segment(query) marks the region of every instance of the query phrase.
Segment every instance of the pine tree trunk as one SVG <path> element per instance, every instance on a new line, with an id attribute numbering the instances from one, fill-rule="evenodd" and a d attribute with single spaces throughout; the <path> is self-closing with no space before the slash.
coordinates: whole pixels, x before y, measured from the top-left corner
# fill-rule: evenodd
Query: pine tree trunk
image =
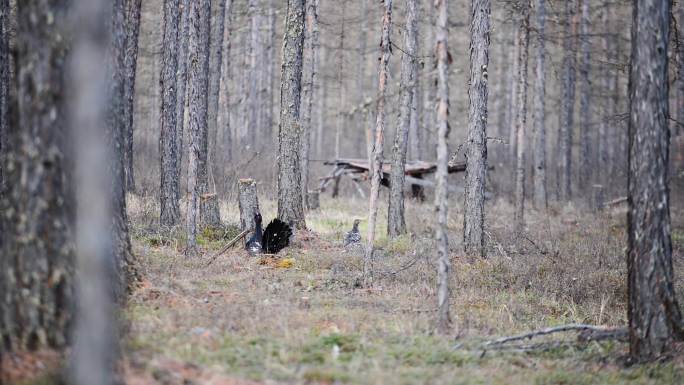
<path id="1" fill-rule="evenodd" d="M 404 214 L 404 193 L 405 171 L 410 125 L 413 118 L 413 99 L 415 92 L 417 36 L 417 5 L 415 0 L 406 0 L 406 27 L 404 48 L 405 52 L 402 57 L 400 92 L 400 101 L 398 123 L 396 130 L 392 155 L 392 163 L 390 179 L 390 191 L 388 211 L 388 234 L 392 239 L 407 232 Z"/>
<path id="2" fill-rule="evenodd" d="M 126 191 L 135 193 L 134 162 L 133 131 L 135 84 L 137 64 L 138 48 L 138 38 L 140 26 L 140 20 L 141 0 L 125 0 L 125 7 L 125 71 L 124 98 L 123 120 L 125 125 L 124 131 L 125 147 L 125 161 Z"/>
<path id="3" fill-rule="evenodd" d="M 447 224 L 448 196 L 447 178 L 448 174 L 448 138 L 450 129 L 448 120 L 449 112 L 448 61 L 448 48 L 447 43 L 448 31 L 447 0 L 436 0 L 435 5 L 437 13 L 436 28 L 436 48 L 438 80 L 437 95 L 437 170 L 435 176 L 437 185 L 435 191 L 435 208 L 438 222 L 436 228 L 435 236 L 437 247 L 437 280 L 438 309 L 437 314 L 437 332 L 444 334 L 449 332 L 451 320 L 450 321 L 449 300 L 450 295 L 449 282 L 450 259 Z"/>
<path id="4" fill-rule="evenodd" d="M 653 360 L 673 350 L 675 340 L 684 338 L 681 313 L 676 300 L 673 281 L 672 248 L 668 180 L 669 157 L 668 100 L 668 43 L 670 20 L 670 1 L 634 0 L 630 81 L 629 153 L 628 198 L 628 313 L 630 336 L 630 354 L 635 361 Z"/>
<path id="5" fill-rule="evenodd" d="M 676 137 L 680 135 L 682 131 L 681 125 L 684 124 L 684 3 L 679 1 L 677 10 L 678 18 L 678 42 L 676 55 L 677 53 L 677 90 L 676 109 L 675 113 L 677 117 L 678 124 L 676 124 L 673 134 Z"/>
<path id="6" fill-rule="evenodd" d="M 464 247 L 466 254 L 485 257 L 486 253 L 484 238 L 484 209 L 487 155 L 487 134 L 488 112 L 487 100 L 489 92 L 488 87 L 489 52 L 490 38 L 490 20 L 491 6 L 489 0 L 472 0 L 471 13 L 470 72 L 470 85 L 469 94 L 470 102 L 468 136 L 466 148 L 466 169 L 464 203 Z"/>
<path id="7" fill-rule="evenodd" d="M 221 156 L 215 159 L 223 164 L 229 164 L 232 160 L 232 141 L 233 141 L 231 129 L 230 111 L 233 109 L 231 105 L 232 98 L 230 93 L 232 90 L 230 86 L 231 82 L 231 53 L 233 42 L 234 33 L 233 22 L 233 12 L 234 0 L 228 0 L 226 4 L 225 16 L 224 37 L 223 60 L 220 95 L 219 100 L 219 122 L 218 126 L 220 135 L 217 144 L 217 150 L 220 149 Z M 225 179 L 225 172 L 222 172 L 223 179 Z"/>
<path id="8" fill-rule="evenodd" d="M 581 161 L 579 181 L 579 188 L 587 194 L 591 185 L 592 177 L 592 170 L 594 166 L 591 148 L 591 113 L 590 109 L 591 97 L 590 67 L 591 49 L 591 41 L 589 27 L 590 23 L 589 4 L 589 0 L 582 0 L 581 10 L 580 33 L 580 54 L 582 59 L 580 65 L 580 157 Z"/>
<path id="9" fill-rule="evenodd" d="M 341 143 L 341 137 L 343 134 L 345 124 L 346 104 L 346 98 L 344 77 L 345 51 L 345 13 L 346 2 L 342 2 L 341 7 L 341 27 L 337 52 L 338 61 L 337 62 L 338 91 L 339 99 L 337 122 L 335 130 L 334 155 L 336 159 L 340 159 Z M 367 139 L 370 131 L 366 130 Z M 367 145 L 371 142 L 368 140 Z"/>
<path id="10" fill-rule="evenodd" d="M 181 189 L 180 184 L 183 161 L 182 160 L 184 152 L 185 125 L 187 96 L 188 68 L 188 53 L 189 31 L 189 14 L 190 0 L 178 0 L 181 7 L 179 14 L 180 29 L 178 32 L 177 63 L 176 94 L 176 143 L 176 151 L 178 178 L 179 182 L 177 192 L 179 200 L 181 197 Z"/>
<path id="11" fill-rule="evenodd" d="M 261 49 L 259 35 L 261 27 L 261 17 L 256 0 L 249 0 L 248 11 L 250 22 L 250 28 L 248 44 L 248 54 L 246 66 L 247 76 L 245 79 L 245 86 L 246 98 L 243 110 L 243 114 L 245 134 L 245 144 L 251 148 L 257 150 L 257 138 L 261 128 L 258 125 L 258 120 L 260 104 L 258 88 L 258 74 L 260 63 L 258 61 L 259 54 Z"/>
<path id="12" fill-rule="evenodd" d="M 384 0 L 385 11 L 383 17 L 381 43 L 381 54 L 378 72 L 378 90 L 377 111 L 375 131 L 375 140 L 372 154 L 371 185 L 369 208 L 368 235 L 367 244 L 365 252 L 363 273 L 366 284 L 372 283 L 372 263 L 377 217 L 379 192 L 382 175 L 383 149 L 384 143 L 386 89 L 388 77 L 388 67 L 391 54 L 392 4 L 392 0 Z"/>
<path id="13" fill-rule="evenodd" d="M 206 164 L 207 176 L 207 187 L 204 194 L 216 194 L 215 181 L 215 166 L 218 126 L 219 94 L 221 83 L 221 79 L 223 52 L 223 39 L 225 23 L 226 0 L 214 0 L 213 4 L 217 7 L 212 9 L 214 16 L 211 23 L 210 42 L 210 63 L 208 105 L 208 127 L 207 160 Z M 221 223 L 218 203 L 218 199 L 203 199 L 201 207 L 201 216 L 203 225 L 208 226 L 217 226 Z"/>
<path id="14" fill-rule="evenodd" d="M 355 78 L 355 98 L 354 102 L 356 106 L 360 106 L 364 104 L 366 99 L 367 65 L 368 60 L 367 53 L 368 29 L 369 16 L 368 11 L 368 0 L 360 0 L 360 4 L 358 5 L 360 21 L 358 32 L 358 41 L 357 58 Z M 366 157 L 370 160 L 371 148 L 371 136 L 368 128 L 364 128 L 362 134 L 358 137 L 359 141 L 357 143 L 359 149 L 365 145 L 366 149 Z M 353 123 L 355 127 L 366 127 L 365 121 L 366 117 L 363 109 L 356 107 L 353 119 Z"/>
<path id="15" fill-rule="evenodd" d="M 515 219 L 516 231 L 521 234 L 524 229 L 525 176 L 526 164 L 526 127 L 527 117 L 528 63 L 529 33 L 530 3 L 531 0 L 523 0 L 521 4 L 521 16 L 518 36 L 519 38 L 519 53 L 518 84 L 517 88 L 518 94 L 518 102 L 516 118 L 517 150 L 515 200 Z"/>
<path id="16" fill-rule="evenodd" d="M 262 131 L 261 136 L 270 138 L 273 132 L 273 82 L 274 62 L 275 21 L 273 0 L 268 0 L 266 4 L 262 5 L 265 9 L 265 26 L 262 30 L 262 41 L 259 59 L 260 63 L 266 63 L 259 66 L 259 75 L 258 84 L 260 95 L 260 103 L 258 124 Z"/>
<path id="17" fill-rule="evenodd" d="M 323 156 L 323 150 L 324 126 L 326 121 L 328 86 L 328 81 L 322 81 L 318 83 L 317 110 L 316 137 L 316 154 L 319 159 Z M 317 55 L 319 56 L 316 60 L 317 65 L 321 68 L 324 68 L 323 64 L 327 58 L 326 53 L 326 47 L 322 45 L 318 51 L 317 49 Z"/>
<path id="18" fill-rule="evenodd" d="M 562 67 L 562 83 L 561 110 L 559 116 L 559 127 L 558 154 L 559 158 L 558 171 L 558 195 L 560 200 L 569 201 L 572 196 L 572 141 L 574 122 L 575 96 L 575 87 L 576 49 L 577 33 L 575 9 L 577 0 L 567 0 L 565 7 L 564 20 L 564 28 L 563 47 L 564 55 Z"/>
<path id="19" fill-rule="evenodd" d="M 4 174 L 4 166 L 3 155 L 6 150 L 6 134 L 8 131 L 9 121 L 9 117 L 8 113 L 9 109 L 10 85 L 10 54 L 9 50 L 10 24 L 10 7 L 9 0 L 0 0 L 0 200 L 3 199 L 5 189 Z M 0 237 L 0 248 L 2 241 L 2 237 Z M 2 227 L 0 227 L 0 233 L 2 233 Z"/>
<path id="20" fill-rule="evenodd" d="M 205 187 L 206 179 L 206 161 L 208 94 L 210 24 L 211 12 L 211 0 L 197 0 L 191 2 L 189 10 L 189 44 L 188 48 L 189 80 L 189 103 L 190 109 L 189 130 L 190 134 L 188 180 L 187 241 L 187 254 L 191 256 L 197 253 L 197 242 L 196 244 L 197 226 L 200 216 L 200 203 L 202 195 L 206 193 Z"/>
<path id="21" fill-rule="evenodd" d="M 546 94 L 546 72 L 545 49 L 546 0 L 537 0 L 536 8 L 537 20 L 537 41 L 536 74 L 534 106 L 534 205 L 537 210 L 545 210 L 547 207 L 546 153 L 546 106 L 545 102 Z"/>
<path id="22" fill-rule="evenodd" d="M 509 153 L 509 161 L 511 164 L 517 155 L 517 141 L 516 120 L 520 102 L 519 97 L 519 80 L 518 76 L 520 69 L 520 29 L 515 27 L 519 25 L 520 21 L 518 21 L 516 16 L 514 26 L 513 49 L 511 50 L 513 54 L 513 70 L 511 76 L 511 87 L 509 119 L 507 130 L 509 138 L 509 143 L 508 147 Z"/>
<path id="23" fill-rule="evenodd" d="M 112 271 L 114 254 L 111 227 L 111 202 L 114 197 L 110 185 L 114 176 L 110 174 L 113 148 L 107 144 L 108 131 L 106 117 L 108 107 L 106 86 L 112 75 L 102 70 L 102 58 L 107 55 L 108 39 L 113 33 L 108 28 L 107 12 L 112 6 L 110 1 L 100 0 L 95 7 L 92 0 L 76 0 L 74 20 L 82 21 L 74 25 L 74 44 L 70 78 L 73 86 L 71 139 L 73 143 L 75 174 L 78 181 L 75 185 L 76 217 L 75 235 L 79 281 L 76 294 L 78 311 L 75 322 L 71 363 L 71 378 L 76 385 L 113 384 L 116 360 L 119 351 L 112 286 L 117 286 L 112 280 L 118 275 Z M 126 60 L 126 72 L 130 68 Z"/>
<path id="24" fill-rule="evenodd" d="M 162 72 L 160 80 L 162 100 L 160 125 L 161 129 L 160 140 L 160 173 L 161 177 L 160 190 L 160 201 L 161 205 L 160 220 L 160 225 L 170 227 L 178 224 L 180 219 L 180 209 L 179 205 L 180 191 L 180 168 L 179 159 L 178 136 L 182 134 L 177 131 L 177 121 L 176 108 L 178 100 L 176 92 L 177 80 L 176 76 L 178 65 L 178 35 L 179 13 L 179 0 L 164 0 L 164 31 L 162 61 Z"/>
<path id="25" fill-rule="evenodd" d="M 435 119 L 437 106 L 436 97 L 436 90 L 438 82 L 436 73 L 437 69 L 436 53 L 434 52 L 435 43 L 434 20 L 434 12 L 432 3 L 426 4 L 426 17 L 429 21 L 425 35 L 424 42 L 425 47 L 430 47 L 426 50 L 431 53 L 425 58 L 424 67 L 427 73 L 423 96 L 423 113 L 422 124 L 426 131 L 425 137 L 421 144 L 423 146 L 422 151 L 426 156 L 430 155 L 431 160 L 434 153 L 428 144 L 433 143 L 431 136 L 436 135 Z"/>
<path id="26" fill-rule="evenodd" d="M 306 228 L 302 199 L 301 169 L 300 158 L 302 132 L 300 112 L 303 60 L 305 0 L 288 0 L 287 14 L 284 37 L 281 76 L 281 97 L 278 160 L 278 218 L 287 223 L 293 223 L 297 228 L 302 229 Z"/>
<path id="27" fill-rule="evenodd" d="M 0 350 L 18 351 L 65 347 L 73 315 L 72 310 L 75 260 L 72 231 L 73 200 L 70 194 L 71 181 L 68 177 L 66 153 L 68 134 L 64 97 L 68 41 L 63 38 L 69 9 L 66 2 L 47 2 L 36 0 L 22 0 L 17 3 L 16 68 L 17 103 L 10 106 L 10 115 L 15 115 L 18 122 L 7 127 L 4 166 L 7 190 L 1 206 L 3 226 L 0 268 Z"/>
<path id="28" fill-rule="evenodd" d="M 606 54 L 608 65 L 604 65 L 602 72 L 602 84 L 606 97 L 603 98 L 602 109 L 602 115 L 598 130 L 597 141 L 597 179 L 599 183 L 609 183 L 608 176 L 612 167 L 612 153 L 613 147 L 609 140 L 609 122 L 614 120 L 612 114 L 614 113 L 612 105 L 613 99 L 609 93 L 617 88 L 616 78 L 613 73 L 613 66 L 616 58 L 615 47 L 613 43 L 613 37 L 609 18 L 610 0 L 604 1 L 602 12 L 602 23 L 604 30 L 604 34 L 601 40 L 603 49 Z"/>
<path id="29" fill-rule="evenodd" d="M 304 207 L 308 207 L 307 202 L 309 178 L 309 161 L 312 126 L 312 112 L 314 85 L 316 78 L 316 66 L 315 61 L 318 42 L 318 6 L 319 0 L 306 0 L 305 33 L 303 60 L 303 67 L 302 90 L 301 113 L 302 130 L 301 157 L 302 173 L 301 177 L 302 183 L 302 199 Z"/>
<path id="30" fill-rule="evenodd" d="M 109 52 L 107 56 L 107 70 L 110 77 L 108 87 L 107 135 L 111 152 L 110 170 L 112 191 L 111 195 L 113 224 L 112 231 L 112 239 L 119 276 L 115 293 L 118 300 L 123 300 L 127 289 L 132 289 L 138 280 L 137 270 L 132 252 L 128 228 L 128 220 L 126 206 L 126 194 L 125 155 L 124 157 L 126 129 L 125 112 L 125 84 L 126 80 L 125 67 L 126 34 L 125 25 L 125 9 L 124 0 L 112 0 L 113 10 L 111 17 Z"/>
<path id="31" fill-rule="evenodd" d="M 255 223 L 254 218 L 255 214 L 260 212 L 257 189 L 257 182 L 253 179 L 240 179 L 238 182 L 238 203 L 240 215 L 241 230 L 251 230 L 255 229 Z M 247 240 L 251 235 L 251 233 L 247 235 Z"/>

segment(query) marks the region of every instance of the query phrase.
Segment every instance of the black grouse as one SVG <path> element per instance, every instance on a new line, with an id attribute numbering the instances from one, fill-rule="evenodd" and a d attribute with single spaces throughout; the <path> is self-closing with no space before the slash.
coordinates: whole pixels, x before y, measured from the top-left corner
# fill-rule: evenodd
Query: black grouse
<path id="1" fill-rule="evenodd" d="M 343 243 L 344 247 L 357 244 L 360 243 L 361 239 L 361 235 L 358 228 L 360 221 L 359 219 L 355 219 L 353 223 L 353 226 L 352 230 L 346 233 L 344 239 Z"/>
<path id="2" fill-rule="evenodd" d="M 254 215 L 255 225 L 255 229 L 254 233 L 246 243 L 246 249 L 252 254 L 259 254 L 263 253 L 270 254 L 275 254 L 289 245 L 292 234 L 292 228 L 286 223 L 276 218 L 269 223 L 263 231 L 262 228 L 262 218 L 259 212 Z"/>

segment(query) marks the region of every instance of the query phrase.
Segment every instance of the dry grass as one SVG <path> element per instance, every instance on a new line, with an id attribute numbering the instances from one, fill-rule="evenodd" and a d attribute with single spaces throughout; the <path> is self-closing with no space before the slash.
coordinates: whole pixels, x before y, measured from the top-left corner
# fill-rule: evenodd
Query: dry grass
<path id="1" fill-rule="evenodd" d="M 160 383 L 182 383 L 182 371 L 170 369 L 166 362 L 179 362 L 206 374 L 266 383 L 443 384 L 618 384 L 626 383 L 675 384 L 684 382 L 682 359 L 625 369 L 621 363 L 627 347 L 617 341 L 568 346 L 524 354 L 483 352 L 477 348 L 483 340 L 552 325 L 577 322 L 619 327 L 625 324 L 624 212 L 617 210 L 597 216 L 569 207 L 553 210 L 549 216 L 530 212 L 525 237 L 513 239 L 509 224 L 513 208 L 501 201 L 489 205 L 487 223 L 489 254 L 487 260 L 470 260 L 460 255 L 461 204 L 452 202 L 449 222 L 452 252 L 452 298 L 453 334 L 443 338 L 432 334 L 435 302 L 435 274 L 431 238 L 434 222 L 431 204 L 407 204 L 407 223 L 411 234 L 393 241 L 387 240 L 384 219 L 380 223 L 374 287 L 360 288 L 361 250 L 342 250 L 341 239 L 355 218 L 365 218 L 365 201 L 322 199 L 322 209 L 308 214 L 307 222 L 312 232 L 298 233 L 296 244 L 280 254 L 293 259 L 291 268 L 279 268 L 277 263 L 264 263 L 235 248 L 209 266 L 205 263 L 226 237 L 224 232 L 208 232 L 203 235 L 206 251 L 201 259 L 186 259 L 182 254 L 182 231 L 172 229 L 161 234 L 154 228 L 155 202 L 133 197 L 130 205 L 135 251 L 144 267 L 145 283 L 133 296 L 124 314 L 130 325 L 126 348 L 133 383 L 145 377 Z M 677 271 L 681 271 L 684 226 L 673 218 Z M 238 222 L 236 206 L 225 202 L 220 206 L 226 223 Z M 266 219 L 276 214 L 274 202 L 260 201 Z M 193 383 L 225 383 L 195 378 Z M 678 273 L 677 286 L 681 294 L 684 282 Z M 176 380 L 165 380 L 167 372 L 174 372 Z"/>

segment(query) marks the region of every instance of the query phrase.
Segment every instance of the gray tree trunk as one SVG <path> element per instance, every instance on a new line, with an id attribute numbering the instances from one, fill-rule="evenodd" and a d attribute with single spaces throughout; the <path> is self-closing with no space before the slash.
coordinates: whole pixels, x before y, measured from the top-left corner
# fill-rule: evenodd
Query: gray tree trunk
<path id="1" fill-rule="evenodd" d="M 678 124 L 675 125 L 673 136 L 677 137 L 681 134 L 682 130 L 681 126 L 684 122 L 684 2 L 679 2 L 677 11 L 679 24 L 678 25 L 678 36 L 679 42 L 677 46 L 677 77 L 678 81 L 677 84 L 676 113 Z"/>
<path id="2" fill-rule="evenodd" d="M 177 191 L 178 195 L 178 199 L 180 199 L 181 190 L 180 185 L 182 165 L 182 161 L 184 150 L 185 124 L 187 96 L 188 66 L 189 19 L 189 14 L 190 0 L 178 0 L 181 7 L 179 18 L 180 18 L 180 28 L 178 32 L 177 61 L 177 75 L 176 80 L 177 84 L 176 93 L 176 150 L 177 166 L 179 183 Z"/>
<path id="3" fill-rule="evenodd" d="M 304 30 L 304 23 L 305 7 L 304 0 L 288 0 L 287 13 L 282 54 L 280 119 L 278 158 L 277 166 L 278 170 L 278 218 L 287 223 L 294 223 L 297 228 L 302 229 L 306 228 L 302 198 L 301 169 L 300 157 L 302 132 L 300 112 L 303 60 Z"/>
<path id="4" fill-rule="evenodd" d="M 388 211 L 388 234 L 392 239 L 407 232 L 404 214 L 404 192 L 405 168 L 407 153 L 409 132 L 412 118 L 414 120 L 413 101 L 415 93 L 417 37 L 417 5 L 415 0 L 406 0 L 406 24 L 404 48 L 405 52 L 402 57 L 401 72 L 399 117 L 395 135 L 392 157 L 392 163 L 390 181 L 390 191 Z"/>
<path id="5" fill-rule="evenodd" d="M 309 161 L 312 126 L 312 108 L 313 102 L 314 84 L 316 80 L 316 66 L 315 61 L 318 44 L 318 6 L 319 0 L 306 0 L 305 33 L 303 60 L 302 92 L 301 109 L 301 127 L 302 131 L 301 156 L 301 161 L 302 199 L 304 207 L 307 208 L 308 187 L 309 181 Z"/>
<path id="6" fill-rule="evenodd" d="M 220 95 L 219 100 L 219 138 L 217 144 L 217 150 L 221 148 L 220 157 L 216 156 L 216 161 L 220 161 L 224 164 L 229 164 L 232 160 L 232 145 L 233 139 L 231 129 L 230 111 L 233 109 L 231 105 L 232 100 L 230 82 L 231 84 L 231 53 L 233 42 L 232 43 L 234 33 L 233 22 L 233 12 L 234 0 L 228 0 L 226 4 L 225 16 L 224 37 L 223 60 Z"/>
<path id="7" fill-rule="evenodd" d="M 137 65 L 138 47 L 138 38 L 140 26 L 140 20 L 141 0 L 126 0 L 125 3 L 125 69 L 124 100 L 123 119 L 125 126 L 124 130 L 125 148 L 125 161 L 126 191 L 135 192 L 134 163 L 133 130 L 135 83 Z"/>
<path id="8" fill-rule="evenodd" d="M 629 159 L 628 190 L 628 249 L 627 253 L 628 273 L 628 313 L 630 337 L 630 354 L 635 361 L 653 360 L 674 350 L 674 341 L 684 338 L 681 313 L 674 292 L 668 176 L 669 161 L 668 96 L 668 50 L 670 18 L 670 1 L 633 0 L 632 48 L 630 76 Z"/>
<path id="9" fill-rule="evenodd" d="M 466 254 L 485 257 L 486 253 L 484 237 L 484 209 L 487 156 L 488 93 L 489 48 L 490 42 L 490 21 L 491 5 L 489 0 L 473 0 L 471 5 L 470 78 L 469 100 L 470 98 L 468 137 L 466 147 L 466 167 L 464 205 L 464 247 Z"/>
<path id="10" fill-rule="evenodd" d="M 327 103 L 328 87 L 327 89 L 328 81 L 322 81 L 318 83 L 317 110 L 316 135 L 316 156 L 320 159 L 323 155 L 323 150 L 324 126 L 326 121 Z M 318 58 L 316 60 L 317 66 L 321 68 L 327 57 L 326 54 L 326 46 L 322 46 L 317 51 Z"/>
<path id="11" fill-rule="evenodd" d="M 444 334 L 449 332 L 451 323 L 449 307 L 449 299 L 450 295 L 449 280 L 450 261 L 447 224 L 448 198 L 448 186 L 447 182 L 448 170 L 448 138 L 450 129 L 448 119 L 449 112 L 448 61 L 448 48 L 447 44 L 448 30 L 448 19 L 447 0 L 436 0 L 435 5 L 437 13 L 436 28 L 436 49 L 438 77 L 437 95 L 437 162 L 435 198 L 435 206 L 438 222 L 435 233 L 435 238 L 437 246 L 437 261 L 438 265 L 437 272 L 437 295 L 438 299 L 437 308 L 437 332 Z"/>
<path id="12" fill-rule="evenodd" d="M 559 141 L 558 154 L 559 158 L 558 169 L 558 193 L 559 199 L 567 201 L 571 199 L 572 195 L 572 141 L 574 122 L 575 96 L 576 58 L 577 27 L 576 16 L 576 0 L 567 0 L 564 13 L 564 27 L 563 46 L 564 56 L 562 66 L 562 83 L 561 110 L 559 114 Z"/>
<path id="13" fill-rule="evenodd" d="M 428 152 L 428 143 L 433 143 L 431 137 L 436 135 L 435 120 L 437 104 L 436 99 L 436 90 L 438 82 L 436 73 L 437 69 L 436 52 L 434 52 L 435 42 L 434 19 L 434 12 L 432 3 L 426 4 L 426 17 L 429 21 L 424 39 L 424 45 L 429 53 L 424 60 L 424 66 L 426 74 L 426 81 L 424 86 L 423 101 L 423 113 L 422 123 L 425 130 L 425 137 L 420 145 L 424 146 L 421 150 L 425 155 L 434 154 L 431 148 Z"/>
<path id="14" fill-rule="evenodd" d="M 1 206 L 3 226 L 0 267 L 0 350 L 18 351 L 65 347 L 73 314 L 74 257 L 72 229 L 73 202 L 70 193 L 71 180 L 67 178 L 68 133 L 64 98 L 68 41 L 64 39 L 68 2 L 46 2 L 38 0 L 22 0 L 17 3 L 16 68 L 16 80 L 18 103 L 12 104 L 10 114 L 16 116 L 18 122 L 7 127 L 4 166 L 7 190 Z"/>
<path id="15" fill-rule="evenodd" d="M 118 352 L 114 302 L 112 287 L 118 283 L 112 281 L 116 274 L 111 223 L 111 202 L 114 198 L 110 185 L 114 175 L 110 174 L 113 148 L 107 145 L 108 127 L 105 119 L 108 106 L 106 89 L 110 74 L 102 70 L 102 58 L 107 55 L 108 38 L 111 34 L 106 16 L 112 5 L 109 1 L 101 0 L 94 5 L 92 0 L 75 1 L 74 45 L 70 79 L 73 83 L 72 124 L 71 138 L 74 142 L 76 186 L 76 239 L 78 274 L 80 278 L 76 290 L 78 312 L 75 321 L 71 366 L 73 383 L 80 385 L 107 385 L 115 383 L 115 365 Z"/>
<path id="16" fill-rule="evenodd" d="M 107 56 L 107 68 L 109 76 L 107 123 L 107 131 L 111 153 L 110 171 L 112 192 L 111 197 L 112 205 L 111 209 L 113 221 L 112 226 L 112 238 L 115 259 L 118 264 L 119 284 L 115 293 L 117 299 L 123 300 L 127 289 L 132 289 L 138 280 L 137 270 L 132 251 L 128 228 L 128 220 L 126 206 L 126 180 L 124 155 L 126 130 L 125 111 L 125 84 L 126 80 L 125 67 L 126 36 L 125 23 L 125 11 L 124 0 L 113 0 L 113 11 L 111 18 L 109 52 Z"/>
<path id="17" fill-rule="evenodd" d="M 383 17 L 381 41 L 381 54 L 378 71 L 378 94 L 374 144 L 372 155 L 371 182 L 369 205 L 368 236 L 364 259 L 364 264 L 363 273 L 366 284 L 372 283 L 372 262 L 376 228 L 379 192 L 382 175 L 383 149 L 384 142 L 386 90 L 388 77 L 388 67 L 391 54 L 392 6 L 392 0 L 384 0 L 384 7 L 385 9 Z"/>
<path id="18" fill-rule="evenodd" d="M 508 147 L 509 151 L 509 162 L 513 162 L 517 155 L 517 142 L 516 119 L 520 103 L 519 96 L 519 80 L 518 76 L 520 69 L 520 45 L 520 29 L 515 27 L 514 26 L 515 33 L 514 31 L 513 44 L 514 48 L 511 50 L 513 54 L 513 70 L 511 76 L 510 98 L 509 125 L 507 128 L 507 133 L 509 137 L 509 143 Z M 518 15 L 516 15 L 514 20 L 514 25 L 518 26 L 521 21 L 517 20 Z"/>
<path id="19" fill-rule="evenodd" d="M 177 101 L 177 90 L 178 46 L 179 0 L 164 0 L 164 34 L 163 38 L 162 69 L 160 80 L 162 100 L 161 104 L 160 125 L 161 130 L 160 139 L 160 201 L 161 205 L 160 218 L 160 225 L 169 227 L 177 225 L 180 219 L 180 209 L 179 205 L 180 191 L 179 136 L 176 111 Z"/>
<path id="20" fill-rule="evenodd" d="M 522 0 L 521 7 L 521 16 L 518 37 L 519 52 L 518 83 L 517 89 L 518 95 L 518 101 L 516 117 L 517 149 L 515 196 L 515 221 L 516 231 L 520 234 L 524 229 L 525 176 L 526 164 L 526 141 L 527 107 L 528 75 L 529 24 L 530 12 L 530 0 Z"/>
<path id="21" fill-rule="evenodd" d="M 4 163 L 2 158 L 5 150 L 6 138 L 6 133 L 8 132 L 9 118 L 8 112 L 9 110 L 10 84 L 10 70 L 11 72 L 10 61 L 9 43 L 10 35 L 10 7 L 9 0 L 0 0 L 0 201 L 3 198 L 5 186 L 3 173 Z M 0 234 L 2 231 L 2 227 L 0 227 Z"/>
<path id="22" fill-rule="evenodd" d="M 273 0 L 268 0 L 264 6 L 266 18 L 262 34 L 262 42 L 259 61 L 263 64 L 259 65 L 258 85 L 260 94 L 259 119 L 259 126 L 262 129 L 261 136 L 270 138 L 273 132 L 273 83 L 274 65 L 275 20 L 275 12 Z"/>
<path id="23" fill-rule="evenodd" d="M 368 0 L 360 0 L 358 7 L 360 14 L 360 23 L 358 31 L 358 39 L 357 58 L 355 78 L 355 98 L 354 102 L 356 106 L 360 106 L 364 104 L 367 97 L 366 91 L 367 73 L 367 49 L 369 16 L 368 11 Z M 371 148 L 371 143 L 368 128 L 363 128 L 363 135 L 360 135 L 358 145 L 360 149 L 365 143 L 366 149 L 366 157 L 370 160 Z M 353 123 L 357 128 L 366 127 L 365 121 L 366 117 L 364 109 L 354 108 L 355 113 L 353 117 Z"/>
<path id="24" fill-rule="evenodd" d="M 260 212 L 257 189 L 257 182 L 253 179 L 240 179 L 238 182 L 238 201 L 240 216 L 241 230 L 251 230 L 255 229 L 254 215 Z M 246 238 L 247 239 L 251 236 L 251 232 Z"/>
<path id="25" fill-rule="evenodd" d="M 581 57 L 580 72 L 580 163 L 579 188 L 586 193 L 589 192 L 592 180 L 593 159 L 591 147 L 591 94 L 590 66 L 591 52 L 591 40 L 589 28 L 590 23 L 589 0 L 581 0 L 580 37 L 580 53 Z"/>
<path id="26" fill-rule="evenodd" d="M 196 255 L 196 245 L 197 226 L 200 216 L 200 202 L 202 195 L 206 193 L 206 161 L 208 94 L 210 24 L 211 12 L 211 0 L 197 0 L 191 2 L 189 10 L 189 21 L 190 25 L 189 36 L 188 62 L 189 66 L 189 101 L 190 111 L 189 128 L 190 134 L 188 180 L 187 239 L 187 255 Z"/>
<path id="27" fill-rule="evenodd" d="M 546 72 L 545 49 L 546 0 L 537 0 L 536 6 L 537 22 L 537 42 L 536 73 L 534 103 L 534 194 L 533 198 L 535 208 L 539 210 L 545 210 L 547 206 L 546 155 L 546 107 L 545 103 L 546 93 Z"/>
<path id="28" fill-rule="evenodd" d="M 611 124 L 608 123 L 614 120 L 613 116 L 614 114 L 613 99 L 610 93 L 617 91 L 617 86 L 616 77 L 613 73 L 614 69 L 613 67 L 617 54 L 615 51 L 614 35 L 610 25 L 610 0 L 606 0 L 603 5 L 602 14 L 602 23 L 604 30 L 604 34 L 601 40 L 602 46 L 609 64 L 604 66 L 602 73 L 602 85 L 606 96 L 603 101 L 602 106 L 602 115 L 598 130 L 597 141 L 597 181 L 600 183 L 608 183 L 607 175 L 611 175 L 613 155 L 612 157 L 613 148 L 612 143 L 609 143 L 609 133 Z"/>
<path id="29" fill-rule="evenodd" d="M 256 0 L 249 0 L 248 7 L 248 13 L 250 20 L 250 27 L 248 39 L 248 53 L 246 57 L 245 69 L 247 76 L 243 79 L 244 83 L 243 105 L 242 109 L 243 121 L 243 145 L 256 149 L 258 132 L 261 132 L 257 122 L 259 109 L 258 74 L 260 64 L 258 60 L 261 47 L 260 41 L 261 17 Z"/>
<path id="30" fill-rule="evenodd" d="M 219 94 L 221 84 L 221 80 L 223 52 L 223 41 L 225 22 L 225 13 L 227 0 L 214 0 L 213 3 L 217 9 L 211 8 L 214 15 L 211 23 L 210 42 L 210 63 L 208 105 L 208 126 L 207 161 L 206 165 L 207 175 L 207 188 L 204 194 L 216 194 L 215 181 L 214 177 L 216 173 L 215 165 L 218 128 Z M 201 216 L 203 225 L 210 226 L 216 226 L 220 225 L 220 216 L 218 203 L 218 199 L 202 199 Z"/>
<path id="31" fill-rule="evenodd" d="M 338 80 L 338 90 L 339 100 L 337 122 L 335 129 L 334 154 L 336 159 L 340 159 L 341 143 L 341 136 L 344 130 L 346 109 L 346 97 L 344 77 L 345 51 L 345 26 L 346 28 L 345 12 L 346 2 L 342 2 L 341 7 L 341 28 L 339 36 L 339 43 L 337 51 L 338 60 L 336 69 Z"/>

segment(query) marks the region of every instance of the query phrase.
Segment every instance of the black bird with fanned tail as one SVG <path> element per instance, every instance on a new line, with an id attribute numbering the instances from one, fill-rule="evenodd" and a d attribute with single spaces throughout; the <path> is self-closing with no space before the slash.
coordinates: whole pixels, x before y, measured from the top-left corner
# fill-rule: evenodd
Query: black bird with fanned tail
<path id="1" fill-rule="evenodd" d="M 269 223 L 263 231 L 262 228 L 262 219 L 260 214 L 256 213 L 254 218 L 255 220 L 255 230 L 253 236 L 246 242 L 246 249 L 252 254 L 259 254 L 263 253 L 270 254 L 275 254 L 290 245 L 290 239 L 293 233 L 291 227 L 286 223 L 276 218 Z"/>
<path id="2" fill-rule="evenodd" d="M 343 243 L 344 247 L 355 245 L 360 243 L 361 239 L 361 235 L 358 228 L 360 221 L 359 219 L 354 220 L 352 230 L 345 234 Z"/>

